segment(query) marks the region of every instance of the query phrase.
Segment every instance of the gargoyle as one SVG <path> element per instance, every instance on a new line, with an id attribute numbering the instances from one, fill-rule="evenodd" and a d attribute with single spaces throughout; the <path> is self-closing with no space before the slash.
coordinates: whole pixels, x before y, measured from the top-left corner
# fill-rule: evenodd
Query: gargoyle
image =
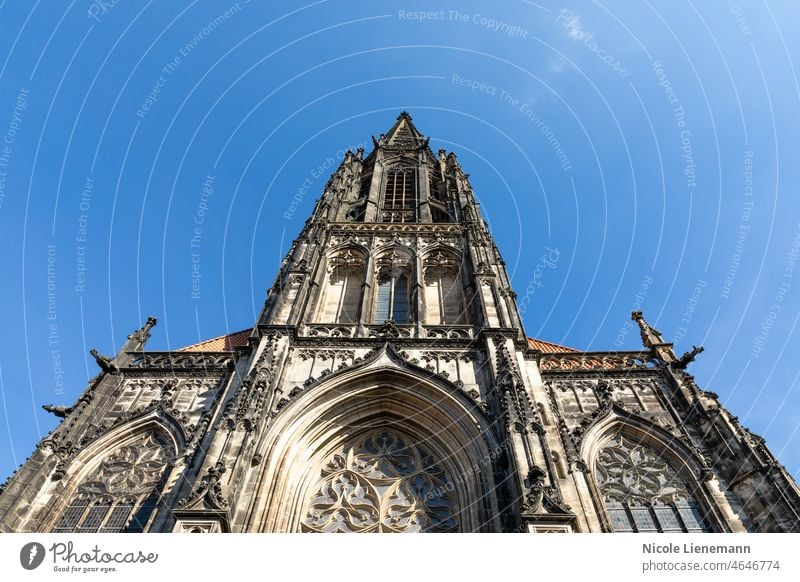
<path id="1" fill-rule="evenodd" d="M 91 349 L 90 353 L 95 359 L 99 367 L 105 372 L 111 374 L 115 374 L 119 373 L 119 369 L 117 365 L 112 358 L 101 354 L 95 349 Z"/>
<path id="2" fill-rule="evenodd" d="M 59 418 L 64 418 L 74 410 L 75 406 L 68 407 L 51 405 L 47 404 L 42 406 L 43 409 L 48 412 Z"/>
<path id="3" fill-rule="evenodd" d="M 689 364 L 693 362 L 698 354 L 704 351 L 704 348 L 701 346 L 693 346 L 692 350 L 685 353 L 679 358 L 671 363 L 671 367 L 674 369 L 684 370 Z"/>

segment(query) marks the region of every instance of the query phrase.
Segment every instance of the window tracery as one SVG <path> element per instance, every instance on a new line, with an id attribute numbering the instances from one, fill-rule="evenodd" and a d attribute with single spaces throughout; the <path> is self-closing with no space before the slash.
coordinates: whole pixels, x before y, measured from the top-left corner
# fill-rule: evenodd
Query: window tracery
<path id="1" fill-rule="evenodd" d="M 700 532 L 711 531 L 704 520 L 698 504 L 684 481 L 667 461 L 650 447 L 618 435 L 608 441 L 599 452 L 597 460 L 596 479 L 614 532 Z"/>
<path id="2" fill-rule="evenodd" d="M 390 430 L 380 429 L 366 435 L 332 455 L 322 469 L 320 479 L 306 503 L 302 525 L 303 531 L 320 532 L 447 532 L 458 530 L 457 506 L 452 497 L 452 483 L 441 467 L 425 449 L 411 444 L 408 438 Z"/>
<path id="3" fill-rule="evenodd" d="M 466 323 L 463 287 L 459 275 L 459 262 L 447 254 L 437 251 L 425 259 L 424 266 L 425 323 L 431 325 L 458 325 Z"/>
<path id="4" fill-rule="evenodd" d="M 400 325 L 411 322 L 410 303 L 410 287 L 411 262 L 409 257 L 402 253 L 394 250 L 378 258 L 376 262 L 377 267 L 373 316 L 373 323 L 379 324 L 390 320 Z"/>
<path id="5" fill-rule="evenodd" d="M 149 433 L 128 444 L 118 448 L 104 459 L 91 475 L 80 484 L 62 516 L 54 528 L 54 532 L 139 532 L 143 531 L 159 499 L 167 466 L 172 457 L 172 449 L 153 433 Z"/>
<path id="6" fill-rule="evenodd" d="M 363 257 L 358 253 L 347 250 L 333 257 L 329 262 L 328 280 L 325 290 L 319 321 L 325 323 L 336 323 L 351 324 L 357 322 L 361 303 L 365 264 Z"/>

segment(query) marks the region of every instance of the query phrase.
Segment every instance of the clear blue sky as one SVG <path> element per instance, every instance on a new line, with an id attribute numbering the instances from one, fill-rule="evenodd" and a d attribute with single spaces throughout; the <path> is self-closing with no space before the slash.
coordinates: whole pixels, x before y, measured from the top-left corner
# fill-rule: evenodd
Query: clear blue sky
<path id="1" fill-rule="evenodd" d="M 483 205 L 523 306 L 527 334 L 583 349 L 637 349 L 641 342 L 628 317 L 637 304 L 680 353 L 699 343 L 707 348 L 691 368 L 702 388 L 715 391 L 744 424 L 767 438 L 767 443 L 795 476 L 800 470 L 800 334 L 800 264 L 793 263 L 800 244 L 800 199 L 797 195 L 800 90 L 793 60 L 800 52 L 800 7 L 786 2 L 582 1 L 547 6 L 523 0 L 488 2 L 192 2 L 35 2 L 0 1 L 0 238 L 2 251 L 0 481 L 31 453 L 36 442 L 56 424 L 41 404 L 72 404 L 96 370 L 89 348 L 112 355 L 149 314 L 160 318 L 149 348 L 169 349 L 251 326 L 282 257 L 345 148 L 369 144 L 406 108 L 433 147 L 456 151 Z"/>

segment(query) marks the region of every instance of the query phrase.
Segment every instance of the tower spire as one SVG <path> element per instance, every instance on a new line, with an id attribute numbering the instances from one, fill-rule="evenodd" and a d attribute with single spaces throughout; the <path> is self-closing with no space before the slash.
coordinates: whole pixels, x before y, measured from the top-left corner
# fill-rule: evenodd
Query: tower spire
<path id="1" fill-rule="evenodd" d="M 376 140 L 372 137 L 376 147 L 405 150 L 415 150 L 428 145 L 429 139 L 424 136 L 415 126 L 409 113 L 404 110 L 397 118 L 396 122 L 385 134 L 381 134 L 380 138 Z"/>

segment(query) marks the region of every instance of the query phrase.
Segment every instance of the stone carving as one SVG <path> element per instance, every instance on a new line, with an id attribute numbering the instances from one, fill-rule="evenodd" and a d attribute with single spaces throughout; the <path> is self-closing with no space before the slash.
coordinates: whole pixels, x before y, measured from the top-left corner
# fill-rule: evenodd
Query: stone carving
<path id="1" fill-rule="evenodd" d="M 697 502 L 689 490 L 686 483 L 669 463 L 653 449 L 618 435 L 608 441 L 598 454 L 596 476 L 597 483 L 610 520 L 612 531 L 663 532 L 696 532 L 709 531 Z"/>
<path id="2" fill-rule="evenodd" d="M 468 339 L 472 337 L 472 328 L 469 326 L 426 326 L 426 334 L 428 338 L 443 339 Z"/>
<path id="3" fill-rule="evenodd" d="M 119 373 L 119 369 L 117 365 L 113 359 L 109 357 L 99 353 L 96 349 L 91 349 L 90 353 L 94 358 L 99 367 L 106 373 L 111 374 L 115 374 Z"/>
<path id="4" fill-rule="evenodd" d="M 349 338 L 354 336 L 355 326 L 329 325 L 310 325 L 309 328 L 308 335 L 312 337 L 339 338 Z"/>
<path id="5" fill-rule="evenodd" d="M 219 368 L 227 366 L 232 360 L 231 354 L 227 352 L 146 352 L 138 355 L 130 363 L 131 368 L 181 369 L 198 369 Z"/>
<path id="6" fill-rule="evenodd" d="M 503 343 L 499 343 L 497 349 L 497 374 L 496 381 L 500 402 L 506 421 L 506 426 L 511 430 L 522 433 L 526 433 L 530 424 L 536 428 L 541 425 L 538 413 L 534 411 L 518 369 L 507 349 Z"/>
<path id="7" fill-rule="evenodd" d="M 220 480 L 226 469 L 222 462 L 217 462 L 216 464 L 208 468 L 206 474 L 202 479 L 199 485 L 190 493 L 188 497 L 179 501 L 178 505 L 182 507 L 194 509 L 202 505 L 207 509 L 222 510 L 226 509 L 228 505 L 227 501 L 224 497 Z"/>
<path id="8" fill-rule="evenodd" d="M 379 326 L 370 326 L 369 333 L 370 337 L 374 337 L 388 339 L 406 338 L 411 337 L 411 328 L 408 326 L 398 327 L 393 321 L 389 320 Z"/>
<path id="9" fill-rule="evenodd" d="M 457 527 L 457 507 L 446 484 L 448 479 L 443 470 L 423 448 L 412 445 L 408 438 L 392 431 L 381 429 L 368 434 L 331 457 L 321 472 L 322 478 L 307 503 L 302 525 L 304 531 L 325 532 L 441 532 L 454 531 Z"/>
<path id="10" fill-rule="evenodd" d="M 128 339 L 144 344 L 148 340 L 150 336 L 150 329 L 157 324 L 157 318 L 150 316 L 143 327 L 135 331 L 128 335 Z"/>
<path id="11" fill-rule="evenodd" d="M 598 457 L 597 482 L 605 499 L 625 503 L 647 504 L 657 502 L 669 503 L 681 499 L 687 499 L 691 497 L 685 484 L 671 466 L 649 448 L 622 437 L 614 437 L 603 447 Z"/>
<path id="12" fill-rule="evenodd" d="M 695 360 L 696 356 L 704 351 L 704 347 L 700 346 L 693 346 L 692 350 L 684 353 L 681 357 L 674 361 L 670 364 L 673 369 L 683 370 L 691 363 Z"/>
<path id="13" fill-rule="evenodd" d="M 530 470 L 528 474 L 528 489 L 524 497 L 522 505 L 522 511 L 526 513 L 536 513 L 541 509 L 545 479 L 546 473 L 539 467 L 534 465 Z"/>
<path id="14" fill-rule="evenodd" d="M 304 361 L 313 358 L 322 361 L 335 359 L 340 361 L 354 358 L 354 350 L 343 350 L 321 349 L 309 349 L 307 350 L 298 350 L 297 354 L 300 359 Z"/>
<path id="15" fill-rule="evenodd" d="M 105 458 L 94 472 L 78 486 L 75 496 L 55 528 L 55 532 L 76 531 L 123 531 L 134 511 L 160 484 L 167 466 L 172 460 L 172 451 L 167 445 L 150 433 L 140 437 L 133 442 L 117 449 Z"/>
<path id="16" fill-rule="evenodd" d="M 632 311 L 631 315 L 631 319 L 637 322 L 640 329 L 640 334 L 645 347 L 652 348 L 663 343 L 663 340 L 661 332 L 653 327 L 645 320 L 641 311 Z"/>
<path id="17" fill-rule="evenodd" d="M 654 368 L 656 363 L 654 358 L 646 353 L 637 353 L 606 354 L 605 353 L 543 354 L 539 361 L 539 367 L 543 372 L 562 371 L 575 372 L 573 371 L 624 370 Z"/>
<path id="18" fill-rule="evenodd" d="M 76 408 L 75 406 L 67 407 L 63 406 L 47 405 L 43 405 L 42 408 L 46 411 L 52 414 L 58 418 L 65 418 L 69 414 Z"/>

